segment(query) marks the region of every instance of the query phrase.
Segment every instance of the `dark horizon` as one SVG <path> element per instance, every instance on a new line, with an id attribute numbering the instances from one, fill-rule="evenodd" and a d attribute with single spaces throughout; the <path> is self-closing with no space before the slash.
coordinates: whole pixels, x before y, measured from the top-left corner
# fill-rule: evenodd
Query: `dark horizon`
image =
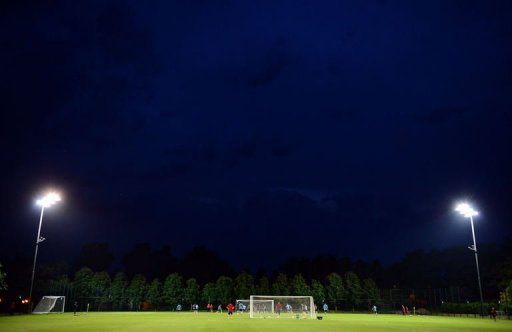
<path id="1" fill-rule="evenodd" d="M 168 244 L 177 255 L 202 244 L 237 266 L 274 264 L 289 256 L 312 256 L 322 253 L 384 262 L 395 262 L 414 249 L 465 247 L 471 243 L 470 224 L 452 210 L 456 202 L 467 199 L 481 212 L 475 222 L 478 243 L 498 243 L 512 233 L 511 219 L 512 63 L 512 1 L 435 1 L 424 3 L 392 1 L 338 2 L 279 1 L 270 3 L 218 1 L 157 2 L 152 5 L 138 2 L 22 1 L 0 4 L 0 30 L 2 78 L 0 101 L 3 115 L 0 127 L 2 189 L 0 193 L 0 253 L 7 256 L 32 256 L 39 215 L 34 199 L 51 187 L 61 192 L 64 200 L 44 214 L 40 260 L 63 259 L 69 261 L 85 242 L 108 242 L 118 257 L 136 243 L 149 242 L 154 248 Z"/>
<path id="2" fill-rule="evenodd" d="M 388 268 L 402 261 L 406 256 L 419 251 L 427 254 L 438 251 L 466 249 L 465 243 L 450 245 L 419 248 L 410 248 L 402 252 L 397 257 L 373 257 L 369 256 L 363 257 L 354 256 L 349 253 L 319 252 L 278 256 L 274 255 L 267 256 L 263 255 L 263 259 L 256 261 L 251 261 L 249 256 L 227 253 L 217 248 L 207 246 L 203 244 L 195 244 L 188 247 L 174 248 L 168 243 L 157 243 L 146 241 L 141 241 L 119 246 L 112 246 L 108 241 L 93 241 L 85 243 L 63 244 L 55 243 L 48 245 L 46 243 L 41 246 L 38 258 L 38 262 L 44 266 L 65 262 L 72 272 L 73 262 L 84 245 L 98 243 L 108 244 L 109 251 L 115 256 L 109 272 L 124 271 L 124 266 L 122 260 L 125 255 L 137 245 L 147 244 L 154 250 L 158 250 L 167 246 L 174 257 L 180 259 L 194 248 L 203 247 L 215 254 L 222 260 L 234 268 L 234 272 L 245 271 L 254 273 L 262 268 L 269 273 L 279 268 L 282 264 L 291 259 L 311 259 L 321 256 L 331 256 L 338 259 L 348 258 L 354 263 L 360 261 L 370 264 L 377 261 L 383 267 Z M 20 243 L 15 251 L 12 247 L 0 255 L 0 260 L 13 260 L 18 259 L 33 260 L 33 246 L 24 247 Z M 512 236 L 508 234 L 502 234 L 501 238 L 491 242 L 478 242 L 479 247 L 504 246 Z M 467 250 L 467 256 L 472 257 L 471 251 Z M 467 244 L 470 245 L 470 240 L 466 240 Z M 469 239 L 472 234 L 468 233 Z M 47 246 L 51 246 L 48 251 Z M 239 260 L 240 256 L 244 259 Z"/>
<path id="3" fill-rule="evenodd" d="M 369 257 L 367 258 L 354 257 L 349 255 L 337 254 L 326 252 L 322 252 L 310 255 L 299 255 L 281 256 L 276 260 L 270 260 L 266 263 L 259 265 L 250 262 L 242 262 L 235 259 L 231 256 L 215 250 L 215 249 L 201 245 L 194 246 L 180 251 L 175 251 L 169 246 L 164 244 L 160 246 L 145 242 L 141 243 L 137 243 L 123 251 L 112 250 L 111 246 L 107 243 L 103 242 L 91 242 L 84 245 L 99 244 L 107 244 L 110 252 L 114 258 L 113 262 L 109 266 L 106 272 L 113 273 L 126 270 L 123 260 L 124 257 L 137 246 L 148 244 L 152 250 L 157 251 L 169 247 L 171 255 L 176 259 L 181 260 L 189 253 L 198 248 L 204 249 L 216 255 L 219 259 L 228 264 L 232 268 L 234 273 L 244 272 L 255 273 L 259 271 L 265 271 L 265 273 L 272 273 L 279 270 L 287 262 L 299 259 L 312 260 L 319 257 L 330 257 L 340 260 L 348 259 L 353 264 L 358 263 L 371 264 L 376 263 L 385 268 L 390 268 L 399 263 L 412 254 L 422 253 L 428 255 L 435 252 L 456 251 L 465 251 L 467 248 L 463 246 L 452 246 L 426 249 L 420 248 L 415 248 L 403 253 L 403 255 L 392 260 L 387 261 Z M 38 263 L 44 266 L 65 263 L 69 269 L 68 272 L 71 276 L 76 268 L 89 266 L 75 266 L 74 261 L 80 254 L 82 246 L 75 252 L 67 252 L 56 256 L 54 251 L 47 254 L 40 253 L 38 257 Z M 0 255 L 0 262 L 21 260 L 31 262 L 33 258 L 33 252 L 26 253 L 14 252 Z M 488 251 L 493 251 L 488 248 L 507 247 L 507 243 L 511 236 L 503 237 L 503 241 L 490 243 L 480 243 L 478 247 L 484 247 Z M 471 251 L 467 250 L 467 258 L 473 259 Z M 494 261 L 494 257 L 488 259 Z"/>

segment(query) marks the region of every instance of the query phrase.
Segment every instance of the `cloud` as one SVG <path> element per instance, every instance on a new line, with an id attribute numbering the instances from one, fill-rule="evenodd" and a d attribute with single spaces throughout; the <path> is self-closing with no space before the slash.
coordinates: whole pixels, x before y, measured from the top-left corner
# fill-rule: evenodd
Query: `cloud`
<path id="1" fill-rule="evenodd" d="M 237 84 L 242 84 L 251 88 L 255 88 L 265 86 L 277 80 L 283 71 L 291 62 L 291 58 L 289 50 L 286 46 L 284 39 L 280 38 L 275 41 L 271 41 L 258 47 L 254 44 L 246 53 L 229 64 L 229 68 L 224 68 L 224 74 L 227 80 Z"/>
<path id="2" fill-rule="evenodd" d="M 287 56 L 279 52 L 270 52 L 262 59 L 260 64 L 256 66 L 252 72 L 249 75 L 247 79 L 247 84 L 252 87 L 257 87 L 266 85 L 276 80 L 284 68 L 289 64 L 290 60 Z"/>
<path id="3" fill-rule="evenodd" d="M 234 166 L 247 159 L 256 159 L 258 158 L 265 159 L 269 157 L 276 158 L 281 158 L 288 157 L 296 151 L 300 143 L 292 141 L 286 140 L 279 137 L 271 136 L 258 132 L 254 132 L 249 138 L 227 149 L 225 157 L 229 165 Z"/>
<path id="4" fill-rule="evenodd" d="M 300 146 L 299 142 L 255 131 L 247 138 L 240 138 L 233 142 L 216 143 L 206 142 L 195 144 L 184 145 L 184 144 L 171 145 L 162 149 L 159 163 L 164 163 L 168 169 L 172 164 L 173 174 L 181 170 L 185 172 L 202 172 L 207 169 L 222 172 L 243 165 L 247 161 L 253 162 L 268 161 L 272 159 L 280 159 L 289 157 L 297 151 Z M 190 167 L 185 170 L 175 165 L 194 165 L 193 169 Z"/>
<path id="5" fill-rule="evenodd" d="M 451 121 L 461 117 L 472 111 L 469 107 L 444 107 L 435 109 L 423 114 L 418 115 L 417 118 L 420 122 L 427 124 L 439 124 Z"/>
<path id="6" fill-rule="evenodd" d="M 23 125 L 23 130 L 10 126 L 0 134 L 17 144 L 33 145 L 36 141 L 25 133 L 38 131 L 38 136 L 45 137 L 45 144 L 53 147 L 72 146 L 78 151 L 77 147 L 88 147 L 95 151 L 116 144 L 125 144 L 127 140 L 143 129 L 147 123 L 147 112 L 141 109 L 151 101 L 153 78 L 158 75 L 158 67 L 162 60 L 155 56 L 151 31 L 135 20 L 133 8 L 125 4 L 68 5 L 60 2 L 40 6 L 34 19 L 27 19 L 32 15 L 26 15 L 33 7 L 20 8 L 16 15 L 21 19 L 8 22 L 8 28 L 16 32 L 9 34 L 11 48 L 7 48 L 5 63 L 11 63 L 9 71 L 4 71 L 5 81 L 11 82 L 3 94 L 4 108 L 17 111 L 9 113 L 10 121 L 5 122 Z M 53 19 L 57 12 L 62 12 L 65 19 Z M 29 110 L 29 116 L 17 110 Z M 23 30 L 18 27 L 27 26 Z"/>
<path id="7" fill-rule="evenodd" d="M 287 195 L 299 195 L 313 202 L 318 209 L 331 212 L 336 212 L 339 206 L 337 201 L 329 194 L 319 190 L 315 190 L 302 188 L 292 188 L 278 187 L 270 190 L 271 192 L 278 193 L 287 193 Z"/>

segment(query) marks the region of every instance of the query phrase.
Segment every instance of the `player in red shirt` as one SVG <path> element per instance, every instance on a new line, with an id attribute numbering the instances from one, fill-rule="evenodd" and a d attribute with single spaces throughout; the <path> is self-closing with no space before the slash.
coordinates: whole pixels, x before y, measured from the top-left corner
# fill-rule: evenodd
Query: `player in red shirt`
<path id="1" fill-rule="evenodd" d="M 275 312 L 276 312 L 279 317 L 282 309 L 282 306 L 280 302 L 278 302 L 275 306 Z"/>
<path id="2" fill-rule="evenodd" d="M 226 308 L 228 312 L 228 316 L 229 316 L 233 315 L 233 310 L 234 312 L 235 306 L 231 303 L 229 303 L 226 307 Z"/>

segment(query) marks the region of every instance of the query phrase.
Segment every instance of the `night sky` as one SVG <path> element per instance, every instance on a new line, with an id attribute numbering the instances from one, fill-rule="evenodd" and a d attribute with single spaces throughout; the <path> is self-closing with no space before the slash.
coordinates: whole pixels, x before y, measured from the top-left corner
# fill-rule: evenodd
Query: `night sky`
<path id="1" fill-rule="evenodd" d="M 503 1 L 173 1 L 3 1 L 0 10 L 0 132 L 1 162 L 0 253 L 32 255 L 39 213 L 33 201 L 48 187 L 63 192 L 63 202 L 47 211 L 43 226 L 42 259 L 71 259 L 85 242 L 108 242 L 118 257 L 136 243 L 148 242 L 157 247 L 168 243 L 177 255 L 196 245 L 206 245 L 234 264 L 255 266 L 275 263 L 288 256 L 324 253 L 390 262 L 400 259 L 408 250 L 470 245 L 470 224 L 452 211 L 455 201 L 465 198 L 473 202 L 482 215 L 476 219 L 477 242 L 497 242 L 511 232 L 512 156 L 512 1 Z"/>

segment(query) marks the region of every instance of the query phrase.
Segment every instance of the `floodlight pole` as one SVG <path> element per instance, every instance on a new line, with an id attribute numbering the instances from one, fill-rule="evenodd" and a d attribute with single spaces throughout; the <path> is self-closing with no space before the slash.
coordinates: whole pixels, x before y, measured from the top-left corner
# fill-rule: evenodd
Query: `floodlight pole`
<path id="1" fill-rule="evenodd" d="M 482 290 L 480 273 L 479 266 L 478 256 L 476 242 L 473 218 L 474 217 L 470 216 L 471 227 L 472 231 L 473 243 L 473 247 L 470 249 L 474 251 L 475 257 L 476 266 L 478 282 L 480 299 L 480 310 L 482 318 L 483 316 L 483 295 Z"/>
<path id="2" fill-rule="evenodd" d="M 29 310 L 32 311 L 33 304 L 32 297 L 33 286 L 35 273 L 36 263 L 38 251 L 38 247 L 39 243 L 43 241 L 45 239 L 42 239 L 40 235 L 41 231 L 43 217 L 44 211 L 45 206 L 43 205 L 42 204 L 37 236 L 36 241 L 35 250 L 32 273 L 30 290 L 29 294 L 29 298 L 30 302 Z"/>

